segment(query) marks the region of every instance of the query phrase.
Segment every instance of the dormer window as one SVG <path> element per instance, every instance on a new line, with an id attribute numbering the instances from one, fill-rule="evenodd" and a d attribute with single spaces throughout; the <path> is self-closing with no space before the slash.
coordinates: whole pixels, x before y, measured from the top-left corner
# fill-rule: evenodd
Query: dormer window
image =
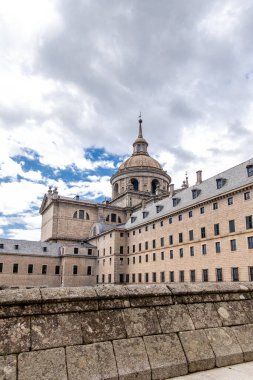
<path id="1" fill-rule="evenodd" d="M 247 167 L 247 171 L 248 177 L 249 177 L 253 176 L 253 165 L 248 165 Z"/>
<path id="2" fill-rule="evenodd" d="M 149 213 L 150 212 L 144 211 L 143 214 L 143 219 L 147 217 Z"/>
<path id="3" fill-rule="evenodd" d="M 156 213 L 159 213 L 163 208 L 163 206 L 161 205 L 157 205 L 156 208 Z"/>
<path id="4" fill-rule="evenodd" d="M 202 190 L 197 189 L 193 189 L 192 192 L 192 198 L 195 199 L 200 195 L 201 191 Z"/>
<path id="5" fill-rule="evenodd" d="M 138 217 L 131 217 L 131 223 L 134 223 L 137 218 Z"/>
<path id="6" fill-rule="evenodd" d="M 222 178 L 218 178 L 217 180 L 216 178 L 217 189 L 218 189 L 222 188 L 225 184 L 226 183 L 226 179 Z"/>
<path id="7" fill-rule="evenodd" d="M 180 198 L 172 198 L 173 206 L 174 207 L 178 205 L 180 201 Z"/>

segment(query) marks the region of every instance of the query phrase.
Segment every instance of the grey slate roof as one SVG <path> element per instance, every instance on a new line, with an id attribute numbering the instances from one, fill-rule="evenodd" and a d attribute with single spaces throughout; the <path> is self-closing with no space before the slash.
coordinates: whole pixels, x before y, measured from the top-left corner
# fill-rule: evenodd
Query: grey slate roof
<path id="1" fill-rule="evenodd" d="M 125 228 L 129 229 L 147 222 L 152 222 L 153 219 L 178 211 L 187 207 L 190 207 L 214 197 L 234 190 L 243 186 L 253 184 L 253 176 L 248 177 L 247 170 L 247 165 L 253 165 L 253 158 L 249 160 L 203 181 L 201 184 L 192 186 L 176 194 L 172 197 L 167 197 L 158 202 L 149 204 L 143 209 L 136 211 L 131 216 L 137 218 L 131 223 L 131 218 L 126 222 Z M 222 178 L 226 179 L 225 185 L 219 189 L 217 189 L 216 179 Z M 192 196 L 192 192 L 195 188 L 201 191 L 197 198 L 193 199 Z M 180 200 L 177 206 L 173 207 L 173 198 L 179 198 Z M 159 205 L 164 206 L 158 214 L 155 207 Z M 143 219 L 143 212 L 148 212 L 147 216 Z"/>
<path id="2" fill-rule="evenodd" d="M 4 248 L 0 248 L 0 254 L 3 253 L 13 253 L 23 255 L 21 254 L 30 255 L 60 256 L 60 252 L 59 248 L 63 245 L 62 244 L 56 243 L 50 243 L 38 241 L 17 240 L 13 239 L 0 239 L 0 244 L 4 244 Z M 48 248 L 46 252 L 43 251 L 43 247 L 44 247 Z M 15 249 L 15 245 L 18 245 L 18 249 Z"/>

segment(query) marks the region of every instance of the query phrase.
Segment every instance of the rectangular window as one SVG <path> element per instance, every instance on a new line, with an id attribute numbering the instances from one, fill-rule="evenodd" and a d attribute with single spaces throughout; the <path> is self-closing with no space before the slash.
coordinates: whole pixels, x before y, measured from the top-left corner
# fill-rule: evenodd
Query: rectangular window
<path id="1" fill-rule="evenodd" d="M 127 251 L 128 255 L 130 251 L 130 247 L 128 246 L 127 246 Z"/>
<path id="2" fill-rule="evenodd" d="M 247 238 L 248 242 L 248 249 L 253 249 L 253 236 L 251 236 Z"/>
<path id="3" fill-rule="evenodd" d="M 181 221 L 182 221 L 182 214 L 179 214 L 178 216 L 178 220 Z"/>
<path id="4" fill-rule="evenodd" d="M 18 273 L 19 267 L 20 266 L 16 263 L 14 264 L 13 265 L 13 273 Z"/>
<path id="5" fill-rule="evenodd" d="M 15 245 L 14 246 L 15 250 L 18 250 L 19 249 L 19 245 L 17 244 Z"/>
<path id="6" fill-rule="evenodd" d="M 170 250 L 170 259 L 173 259 L 173 250 Z"/>
<path id="7" fill-rule="evenodd" d="M 43 264 L 45 265 L 42 265 L 42 274 L 47 274 L 47 265 Z"/>
<path id="8" fill-rule="evenodd" d="M 4 248 L 4 244 L 2 242 L 0 245 L 0 249 L 3 249 Z"/>
<path id="9" fill-rule="evenodd" d="M 135 283 L 135 274 L 132 274 L 132 282 Z"/>
<path id="10" fill-rule="evenodd" d="M 193 216 L 193 212 L 191 211 L 189 211 L 188 216 L 189 214 L 189 218 L 191 218 Z"/>
<path id="11" fill-rule="evenodd" d="M 77 265 L 73 265 L 72 271 L 73 275 L 77 275 L 78 273 L 78 266 Z"/>
<path id="12" fill-rule="evenodd" d="M 141 283 L 142 281 L 142 273 L 138 273 L 138 282 Z"/>
<path id="13" fill-rule="evenodd" d="M 105 276 L 106 275 L 102 274 L 102 283 L 106 282 L 105 281 Z"/>
<path id="14" fill-rule="evenodd" d="M 139 256 L 139 263 L 141 263 L 142 259 L 141 261 L 142 258 L 143 257 Z"/>
<path id="15" fill-rule="evenodd" d="M 112 213 L 111 216 L 111 222 L 116 222 L 116 216 L 117 218 L 116 214 Z"/>
<path id="16" fill-rule="evenodd" d="M 145 245 L 145 250 L 148 250 L 148 242 L 146 240 Z"/>
<path id="17" fill-rule="evenodd" d="M 233 267 L 232 270 L 232 281 L 239 281 L 239 271 L 238 267 Z"/>
<path id="18" fill-rule="evenodd" d="M 79 210 L 79 219 L 84 219 L 84 210 Z"/>
<path id="19" fill-rule="evenodd" d="M 170 235 L 169 238 L 169 244 L 172 245 L 173 245 L 173 235 Z"/>
<path id="20" fill-rule="evenodd" d="M 164 260 L 164 252 L 161 252 L 161 260 Z"/>
<path id="21" fill-rule="evenodd" d="M 216 253 L 220 253 L 221 251 L 221 247 L 220 242 L 215 242 L 215 247 Z"/>
<path id="22" fill-rule="evenodd" d="M 190 241 L 194 240 L 193 230 L 190 230 L 189 233 L 189 239 Z"/>
<path id="23" fill-rule="evenodd" d="M 129 274 L 126 274 L 126 283 L 129 283 Z"/>
<path id="24" fill-rule="evenodd" d="M 160 241 L 161 245 L 162 248 L 164 245 L 164 237 L 161 237 Z"/>
<path id="25" fill-rule="evenodd" d="M 47 252 L 47 247 L 43 247 L 43 252 Z"/>
<path id="26" fill-rule="evenodd" d="M 124 247 L 122 246 L 120 246 L 120 254 L 123 254 L 124 252 Z"/>
<path id="27" fill-rule="evenodd" d="M 179 233 L 179 243 L 182 243 L 183 241 L 183 233 L 181 233 L 183 232 Z"/>
<path id="28" fill-rule="evenodd" d="M 3 263 L 0 263 L 0 273 L 4 272 L 3 271 Z"/>
<path id="29" fill-rule="evenodd" d="M 216 236 L 220 234 L 219 225 L 220 224 L 214 224 L 214 235 Z"/>
<path id="30" fill-rule="evenodd" d="M 170 271 L 169 274 L 170 278 L 170 282 L 174 282 L 174 271 Z"/>
<path id="31" fill-rule="evenodd" d="M 229 197 L 227 200 L 228 204 L 229 205 L 233 205 L 233 197 Z"/>
<path id="32" fill-rule="evenodd" d="M 180 248 L 179 251 L 179 255 L 181 259 L 183 256 L 183 248 Z"/>
<path id="33" fill-rule="evenodd" d="M 108 274 L 108 283 L 111 283 L 111 274 Z"/>
<path id="34" fill-rule="evenodd" d="M 169 224 L 172 224 L 172 217 L 169 217 Z"/>
<path id="35" fill-rule="evenodd" d="M 148 226 L 145 226 L 145 231 L 148 231 Z"/>
<path id="36" fill-rule="evenodd" d="M 122 231 L 120 234 L 120 237 L 124 237 L 124 233 Z"/>
<path id="37" fill-rule="evenodd" d="M 156 253 L 153 253 L 153 261 L 156 261 Z"/>
<path id="38" fill-rule="evenodd" d="M 250 192 L 248 191 L 249 192 L 245 192 L 244 195 L 244 200 L 249 200 L 250 198 Z"/>
<path id="39" fill-rule="evenodd" d="M 202 247 L 202 254 L 205 255 L 207 254 L 207 248 L 206 244 L 203 244 Z"/>
<path id="40" fill-rule="evenodd" d="M 60 273 L 60 267 L 61 266 L 57 265 L 55 267 L 55 275 L 59 275 Z"/>
<path id="41" fill-rule="evenodd" d="M 250 266 L 249 269 L 249 281 L 253 281 L 253 266 Z"/>
<path id="42" fill-rule="evenodd" d="M 135 252 L 135 245 L 133 245 L 132 250 L 134 254 Z"/>
<path id="43" fill-rule="evenodd" d="M 165 282 L 165 272 L 163 271 L 164 272 L 160 272 L 160 281 L 161 283 Z"/>
<path id="44" fill-rule="evenodd" d="M 78 254 L 78 248 L 76 246 L 74 249 L 74 254 Z"/>
<path id="45" fill-rule="evenodd" d="M 156 241 L 154 239 L 152 242 L 152 247 L 155 248 L 156 248 Z"/>
<path id="46" fill-rule="evenodd" d="M 231 233 L 235 232 L 235 220 L 229 220 L 229 232 Z"/>
<path id="47" fill-rule="evenodd" d="M 163 227 L 164 223 L 163 225 L 163 221 L 160 221 L 160 226 Z"/>
<path id="48" fill-rule="evenodd" d="M 247 167 L 247 171 L 248 177 L 253 176 L 253 165 L 248 165 Z"/>
<path id="49" fill-rule="evenodd" d="M 152 228 L 155 229 L 155 224 L 154 225 L 153 223 Z"/>
<path id="50" fill-rule="evenodd" d="M 215 202 L 213 204 L 213 210 L 214 210 L 218 209 L 218 204 L 219 203 Z"/>
<path id="51" fill-rule="evenodd" d="M 148 262 L 148 254 L 146 254 L 145 257 L 145 261 Z"/>
<path id="52" fill-rule="evenodd" d="M 182 270 L 180 271 L 179 272 L 179 282 L 184 282 L 184 271 Z"/>
<path id="53" fill-rule="evenodd" d="M 139 252 L 141 252 L 142 248 L 141 243 L 139 243 Z"/>
<path id="54" fill-rule="evenodd" d="M 133 257 L 133 264 L 135 264 L 135 257 Z M 123 261 L 123 258 L 122 259 Z"/>
<path id="55" fill-rule="evenodd" d="M 125 274 L 121 273 L 119 275 L 119 281 L 120 283 L 124 283 L 124 275 Z"/>
<path id="56" fill-rule="evenodd" d="M 133 237 L 135 234 L 135 229 L 133 232 Z"/>
<path id="57" fill-rule="evenodd" d="M 28 273 L 31 274 L 33 273 L 33 264 L 28 264 Z"/>
<path id="58" fill-rule="evenodd" d="M 202 272 L 202 276 L 203 282 L 208 282 L 208 269 L 203 269 Z"/>
<path id="59" fill-rule="evenodd" d="M 92 249 L 90 247 L 88 250 L 88 255 L 92 255 Z"/>
<path id="60" fill-rule="evenodd" d="M 202 207 L 200 209 L 200 214 L 204 214 L 205 213 L 205 209 L 206 208 Z"/>
<path id="61" fill-rule="evenodd" d="M 148 283 L 149 281 L 149 273 L 145 273 L 145 282 Z"/>
<path id="62" fill-rule="evenodd" d="M 191 282 L 195 282 L 196 280 L 196 274 L 195 270 L 190 270 L 190 280 Z"/>
<path id="63" fill-rule="evenodd" d="M 156 272 L 153 272 L 152 275 L 152 282 L 154 282 L 155 284 L 156 280 Z"/>
<path id="64" fill-rule="evenodd" d="M 92 267 L 91 266 L 87 266 L 87 275 L 92 275 Z"/>
<path id="65" fill-rule="evenodd" d="M 194 256 L 194 248 L 192 245 L 190 248 L 190 256 Z"/>
<path id="66" fill-rule="evenodd" d="M 247 216 L 245 217 L 246 223 L 246 229 L 250 229 L 253 228 L 253 220 L 252 216 Z"/>
<path id="67" fill-rule="evenodd" d="M 216 268 L 216 278 L 217 282 L 221 282 L 223 281 L 222 268 Z"/>
<path id="68" fill-rule="evenodd" d="M 112 254 L 112 247 L 110 245 L 109 250 L 110 254 Z"/>
<path id="69" fill-rule="evenodd" d="M 205 227 L 201 227 L 201 238 L 205 238 L 206 236 L 206 232 Z"/>
<path id="70" fill-rule="evenodd" d="M 231 251 L 236 251 L 237 247 L 236 246 L 236 239 L 232 239 L 231 241 L 230 239 L 230 245 Z"/>

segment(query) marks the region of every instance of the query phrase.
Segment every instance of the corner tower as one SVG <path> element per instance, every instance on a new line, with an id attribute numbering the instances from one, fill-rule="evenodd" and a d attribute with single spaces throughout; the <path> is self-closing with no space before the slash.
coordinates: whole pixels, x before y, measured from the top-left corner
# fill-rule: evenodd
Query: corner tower
<path id="1" fill-rule="evenodd" d="M 133 144 L 133 152 L 130 158 L 121 164 L 116 174 L 111 177 L 112 193 L 112 201 L 109 203 L 123 207 L 132 207 L 140 204 L 143 200 L 147 200 L 154 197 L 169 194 L 169 186 L 171 179 L 167 172 L 163 170 L 159 162 L 150 156 L 148 152 L 148 142 L 144 139 L 142 129 L 142 120 L 139 116 L 139 132 L 137 137 Z"/>

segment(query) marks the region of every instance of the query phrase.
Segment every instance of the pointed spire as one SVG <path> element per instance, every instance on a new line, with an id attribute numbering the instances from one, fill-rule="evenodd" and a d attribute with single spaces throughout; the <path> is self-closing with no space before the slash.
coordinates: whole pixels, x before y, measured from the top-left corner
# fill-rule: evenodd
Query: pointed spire
<path id="1" fill-rule="evenodd" d="M 143 138 L 142 131 L 142 124 L 141 113 L 140 111 L 139 120 L 139 131 L 138 138 Z"/>

